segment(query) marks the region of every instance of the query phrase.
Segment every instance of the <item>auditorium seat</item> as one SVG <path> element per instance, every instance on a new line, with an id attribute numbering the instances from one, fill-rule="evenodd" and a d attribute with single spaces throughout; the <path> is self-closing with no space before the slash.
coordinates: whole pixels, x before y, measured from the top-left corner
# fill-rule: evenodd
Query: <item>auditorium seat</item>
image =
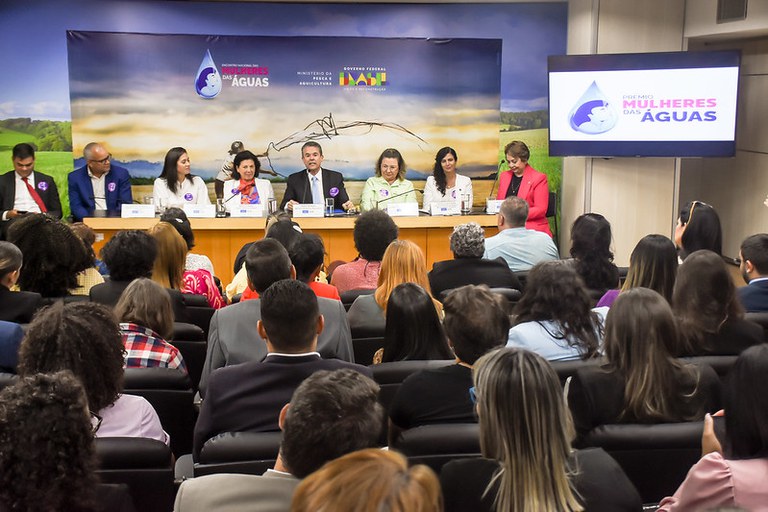
<path id="1" fill-rule="evenodd" d="M 385 411 L 389 411 L 389 407 L 397 391 L 402 383 L 409 375 L 425 369 L 429 369 L 438 368 L 455 364 L 455 360 L 415 360 L 388 362 L 370 366 L 373 373 L 373 378 L 380 385 L 379 402 L 384 406 Z"/>
<path id="2" fill-rule="evenodd" d="M 129 487 L 136 510 L 144 512 L 167 512 L 173 509 L 175 494 L 172 455 L 170 448 L 160 441 L 146 438 L 114 437 L 95 438 L 95 450 L 98 461 L 97 474 L 103 483 L 124 483 Z"/>
<path id="3" fill-rule="evenodd" d="M 706 364 L 713 368 L 721 380 L 726 376 L 735 362 L 738 356 L 734 355 L 712 355 L 708 356 L 699 356 L 679 358 L 684 362 L 698 364 Z"/>
<path id="4" fill-rule="evenodd" d="M 185 307 L 186 320 L 190 323 L 199 326 L 204 332 L 207 339 L 211 319 L 216 309 L 209 306 L 206 296 L 201 295 L 187 294 L 182 294 Z"/>
<path id="5" fill-rule="evenodd" d="M 259 475 L 274 466 L 277 456 L 281 439 L 281 432 L 230 432 L 220 434 L 213 438 L 206 441 L 201 450 L 199 460 L 194 463 L 194 477 L 217 473 L 239 473 Z"/>
<path id="6" fill-rule="evenodd" d="M 586 360 L 562 361 L 550 361 L 551 366 L 554 368 L 559 378 L 562 385 L 564 385 L 567 379 L 576 373 L 578 369 L 591 366 L 597 366 L 605 362 L 602 358 L 593 358 Z"/>
<path id="7" fill-rule="evenodd" d="M 518 271 L 514 272 L 515 275 L 518 279 L 521 285 L 521 292 L 525 292 L 525 287 L 527 282 L 528 270 L 524 270 L 526 271 Z"/>
<path id="8" fill-rule="evenodd" d="M 198 390 L 207 349 L 207 341 L 190 341 L 183 339 L 171 341 L 171 344 L 177 348 L 183 357 L 188 373 L 192 388 L 196 391 Z"/>
<path id="9" fill-rule="evenodd" d="M 508 306 L 507 313 L 511 314 L 512 310 L 517 302 L 519 301 L 522 296 L 522 291 L 513 288 L 497 287 L 493 287 L 489 289 L 492 293 L 496 293 L 503 296 L 507 301 Z M 447 297 L 456 288 L 443 290 L 440 294 L 439 301 L 444 302 Z"/>
<path id="10" fill-rule="evenodd" d="M 159 417 L 163 428 L 170 436 L 171 448 L 176 457 L 192 452 L 192 442 L 194 426 L 197 414 L 193 404 L 193 398 L 194 394 L 189 377 L 180 370 L 157 367 L 151 368 L 126 368 L 124 380 L 124 393 L 143 397 L 153 406 Z"/>
<path id="11" fill-rule="evenodd" d="M 40 306 L 42 308 L 54 304 L 55 302 L 62 301 L 66 304 L 74 302 L 85 302 L 89 301 L 89 295 L 68 295 L 63 297 L 43 297 Z"/>
<path id="12" fill-rule="evenodd" d="M 383 347 L 384 341 L 383 333 L 377 336 L 365 336 L 357 337 L 354 332 L 352 335 L 352 341 L 354 356 L 354 362 L 363 365 L 368 365 L 372 364 L 374 355 L 376 351 Z"/>
<path id="13" fill-rule="evenodd" d="M 701 439 L 703 422 L 686 422 L 682 423 L 652 424 L 621 424 L 603 425 L 592 430 L 584 439 L 584 446 L 601 447 L 616 460 L 636 487 L 644 503 L 658 503 L 663 497 L 672 495 L 683 481 L 691 467 L 698 461 L 701 455 Z"/>
<path id="14" fill-rule="evenodd" d="M 348 311 L 356 298 L 362 295 L 370 295 L 374 293 L 375 289 L 354 289 L 339 293 L 340 297 L 346 311 Z"/>
<path id="15" fill-rule="evenodd" d="M 196 325 L 188 323 L 178 322 L 174 322 L 173 329 L 172 340 L 167 340 L 170 341 L 174 340 L 197 341 L 206 341 L 206 335 L 203 329 Z"/>
<path id="16" fill-rule="evenodd" d="M 469 424 L 444 424 L 419 426 L 402 432 L 400 436 L 391 448 L 403 453 L 408 459 L 410 464 L 424 464 L 430 467 L 439 474 L 443 465 L 452 460 L 466 458 L 480 457 L 479 428 L 477 423 Z"/>
<path id="17" fill-rule="evenodd" d="M 745 315 L 745 319 L 753 322 L 758 324 L 762 326 L 764 330 L 766 342 L 768 342 L 768 312 L 747 312 Z"/>

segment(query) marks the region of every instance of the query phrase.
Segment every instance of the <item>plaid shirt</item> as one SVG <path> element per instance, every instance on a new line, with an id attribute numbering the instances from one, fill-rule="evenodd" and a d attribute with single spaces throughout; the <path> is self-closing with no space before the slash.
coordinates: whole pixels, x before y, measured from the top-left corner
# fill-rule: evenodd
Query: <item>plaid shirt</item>
<path id="1" fill-rule="evenodd" d="M 177 348 L 167 342 L 158 334 L 152 330 L 132 323 L 120 323 L 120 329 L 126 352 L 126 367 L 136 368 L 151 367 L 161 367 L 176 368 L 187 371 L 181 355 Z"/>

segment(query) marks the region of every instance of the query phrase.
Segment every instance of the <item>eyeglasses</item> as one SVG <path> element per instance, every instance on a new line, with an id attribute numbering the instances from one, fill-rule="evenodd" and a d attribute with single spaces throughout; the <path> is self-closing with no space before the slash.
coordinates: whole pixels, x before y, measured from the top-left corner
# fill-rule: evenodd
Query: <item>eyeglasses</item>
<path id="1" fill-rule="evenodd" d="M 100 160 L 90 160 L 93 162 L 101 164 L 104 164 L 108 162 L 112 159 L 112 155 L 111 154 L 107 154 L 109 155 L 105 158 Z"/>
<path id="2" fill-rule="evenodd" d="M 91 411 L 89 411 L 92 421 L 91 426 L 92 424 L 92 434 L 95 435 L 98 431 L 102 423 L 103 419 L 102 417 L 95 413 Z M 94 418 L 96 421 L 95 425 L 93 422 Z"/>

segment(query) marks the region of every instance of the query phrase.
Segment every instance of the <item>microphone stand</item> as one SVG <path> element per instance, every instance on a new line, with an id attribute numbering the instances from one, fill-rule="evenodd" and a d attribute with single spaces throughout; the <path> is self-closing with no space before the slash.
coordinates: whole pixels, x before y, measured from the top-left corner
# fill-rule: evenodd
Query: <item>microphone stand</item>
<path id="1" fill-rule="evenodd" d="M 495 199 L 495 197 L 493 193 L 494 189 L 498 185 L 499 179 L 501 173 L 501 169 L 502 165 L 506 162 L 506 159 L 502 159 L 499 164 L 497 170 L 496 176 L 490 192 L 489 194 L 489 198 L 491 198 Z"/>
<path id="2" fill-rule="evenodd" d="M 380 204 L 390 200 L 393 199 L 409 194 L 413 191 L 418 192 L 423 194 L 424 193 L 424 189 L 420 189 L 412 188 L 414 189 L 408 191 L 397 194 L 392 196 L 388 196 L 387 198 L 381 200 L 377 200 L 376 203 L 376 209 L 379 209 Z"/>

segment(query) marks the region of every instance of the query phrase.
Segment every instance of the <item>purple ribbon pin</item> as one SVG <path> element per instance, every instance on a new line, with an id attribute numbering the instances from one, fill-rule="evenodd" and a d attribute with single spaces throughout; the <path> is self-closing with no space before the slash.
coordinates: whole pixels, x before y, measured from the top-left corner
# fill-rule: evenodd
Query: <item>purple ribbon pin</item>
<path id="1" fill-rule="evenodd" d="M 116 185 L 113 181 L 112 183 L 109 183 L 107 188 L 110 192 L 114 192 L 116 189 Z"/>
<path id="2" fill-rule="evenodd" d="M 231 193 L 234 195 L 240 192 L 239 188 L 238 187 L 234 187 L 233 189 L 232 187 Z"/>
<path id="3" fill-rule="evenodd" d="M 193 195 L 192 193 L 187 193 L 184 195 L 184 199 L 187 201 L 192 201 L 194 196 Z"/>
<path id="4" fill-rule="evenodd" d="M 455 199 L 456 199 L 457 195 L 456 190 L 454 189 L 451 194 L 452 198 Z"/>
<path id="5" fill-rule="evenodd" d="M 336 187 L 332 187 L 331 189 L 330 187 L 329 194 L 330 196 L 335 198 L 339 193 L 339 189 Z"/>
<path id="6" fill-rule="evenodd" d="M 39 182 L 37 186 L 39 190 L 46 191 L 48 188 L 48 184 L 45 182 Z"/>
<path id="7" fill-rule="evenodd" d="M 389 196 L 389 191 L 386 189 L 380 189 L 379 194 L 381 195 L 379 196 L 385 197 Z"/>

